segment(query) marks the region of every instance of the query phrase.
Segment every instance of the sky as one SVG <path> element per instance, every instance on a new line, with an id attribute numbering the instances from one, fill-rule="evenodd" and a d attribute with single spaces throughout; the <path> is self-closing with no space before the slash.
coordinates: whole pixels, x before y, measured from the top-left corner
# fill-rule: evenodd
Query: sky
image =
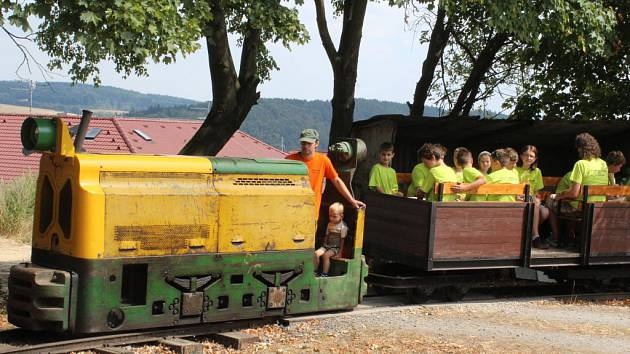
<path id="1" fill-rule="evenodd" d="M 421 67 L 426 51 L 426 45 L 421 45 L 416 31 L 404 21 L 405 12 L 401 9 L 393 8 L 377 2 L 369 2 L 363 30 L 355 97 L 400 102 L 412 101 L 415 84 L 419 80 Z M 316 99 L 327 100 L 332 98 L 333 84 L 332 71 L 320 40 L 315 21 L 315 10 L 312 1 L 307 1 L 300 9 L 300 17 L 310 33 L 311 41 L 304 45 L 294 45 L 290 51 L 279 45 L 272 45 L 271 50 L 281 70 L 272 72 L 270 80 L 259 85 L 262 98 L 292 98 L 312 100 Z M 202 101 L 211 100 L 211 86 L 206 47 L 204 42 L 201 49 L 185 58 L 180 57 L 174 65 L 149 64 L 149 77 L 130 77 L 126 79 L 114 71 L 111 62 L 100 65 L 102 85 L 113 86 L 145 93 L 163 94 Z M 4 49 L 0 61 L 0 80 L 20 80 L 15 71 L 21 60 L 21 54 L 3 32 L 0 32 L 0 47 Z M 329 9 L 327 17 L 333 41 L 338 45 L 341 20 L 333 17 Z M 36 69 L 30 74 L 25 70 L 20 71 L 21 78 L 43 81 L 40 73 Z M 31 50 L 40 62 L 47 62 L 47 57 L 33 46 Z M 63 72 L 49 81 L 70 81 Z M 240 51 L 233 49 L 234 58 L 237 62 Z"/>

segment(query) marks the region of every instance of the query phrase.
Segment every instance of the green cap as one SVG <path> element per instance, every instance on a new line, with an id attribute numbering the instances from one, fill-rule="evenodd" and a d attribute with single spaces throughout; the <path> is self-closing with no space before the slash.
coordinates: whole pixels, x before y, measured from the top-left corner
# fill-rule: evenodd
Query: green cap
<path id="1" fill-rule="evenodd" d="M 314 129 L 306 129 L 301 132 L 299 141 L 302 142 L 314 143 L 319 140 L 319 133 Z"/>

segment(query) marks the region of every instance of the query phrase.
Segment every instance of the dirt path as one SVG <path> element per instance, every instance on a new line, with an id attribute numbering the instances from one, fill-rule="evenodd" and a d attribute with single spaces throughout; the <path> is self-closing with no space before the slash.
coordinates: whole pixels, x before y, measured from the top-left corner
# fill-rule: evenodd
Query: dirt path
<path id="1" fill-rule="evenodd" d="M 544 353 L 552 352 L 571 353 L 630 353 L 630 301 L 613 306 L 600 304 L 566 304 L 553 301 L 517 302 L 442 304 L 419 306 L 409 306 L 385 312 L 371 313 L 349 313 L 332 318 L 293 323 L 289 327 L 267 326 L 246 331 L 259 337 L 262 341 L 245 349 L 240 353 L 301 353 L 310 352 L 333 353 Z M 30 246 L 0 238 L 0 283 L 7 284 L 2 272 L 8 272 L 8 265 L 30 259 Z M 206 343 L 206 353 L 235 353 L 214 343 Z M 0 330 L 8 328 L 3 299 L 0 299 Z M 150 346 L 136 349 L 138 353 L 170 352 L 163 348 Z"/>
<path id="2" fill-rule="evenodd" d="M 31 248 L 30 244 L 25 244 L 6 238 L 0 238 L 0 299 L 4 299 L 7 293 L 7 283 L 10 267 L 17 263 L 30 260 Z"/>

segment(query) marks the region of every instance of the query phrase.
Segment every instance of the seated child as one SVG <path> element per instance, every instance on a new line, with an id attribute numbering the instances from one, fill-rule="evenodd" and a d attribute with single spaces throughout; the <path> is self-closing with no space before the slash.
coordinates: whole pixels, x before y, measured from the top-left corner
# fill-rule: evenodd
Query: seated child
<path id="1" fill-rule="evenodd" d="M 493 172 L 486 176 L 487 183 L 495 183 L 520 184 L 518 175 L 515 171 L 508 168 L 512 163 L 509 151 L 506 149 L 498 149 L 493 151 L 491 155 L 492 159 L 491 168 Z M 487 201 L 505 201 L 512 202 L 516 201 L 516 197 L 513 195 L 487 195 Z"/>
<path id="2" fill-rule="evenodd" d="M 452 187 L 453 191 L 458 192 L 465 192 L 477 189 L 480 186 L 486 183 L 486 178 L 480 171 L 473 167 L 473 160 L 472 153 L 466 148 L 458 148 L 455 155 L 456 165 L 461 166 L 462 172 L 462 182 Z M 464 198 L 470 201 L 482 201 L 486 200 L 486 195 L 470 195 Z"/>
<path id="3" fill-rule="evenodd" d="M 537 166 L 538 164 L 538 159 L 537 148 L 532 145 L 526 145 L 521 149 L 520 160 L 515 170 L 518 172 L 520 182 L 529 184 L 530 188 L 530 193 L 533 197 L 535 205 L 533 220 L 533 239 L 536 239 L 539 235 L 539 227 L 549 216 L 549 210 L 542 204 L 538 194 L 544 187 L 543 179 L 541 171 Z"/>
<path id="4" fill-rule="evenodd" d="M 466 151 L 468 150 L 464 147 L 457 147 L 453 152 L 453 162 L 454 166 L 453 169 L 455 172 L 457 178 L 457 182 L 463 182 L 463 172 L 464 166 L 459 162 L 458 158 L 461 152 L 462 153 L 465 149 Z"/>
<path id="5" fill-rule="evenodd" d="M 621 151 L 612 151 L 608 153 L 608 154 L 605 160 L 607 164 L 608 170 L 608 184 L 612 186 L 617 185 L 615 178 L 615 174 L 621 171 L 621 168 L 625 165 L 626 161 L 625 157 Z"/>
<path id="6" fill-rule="evenodd" d="M 489 174 L 491 172 L 490 168 L 491 164 L 491 153 L 487 151 L 482 151 L 478 156 L 478 162 L 479 170 L 484 176 Z"/>
<path id="7" fill-rule="evenodd" d="M 427 196 L 427 201 L 437 201 L 437 196 L 435 193 L 435 183 L 457 182 L 457 178 L 453 169 L 445 164 L 443 160 L 446 153 L 446 148 L 439 144 L 425 144 L 420 150 L 421 159 L 424 164 L 429 170 L 429 174 L 420 188 L 423 194 Z M 443 201 L 452 201 L 456 200 L 456 195 L 446 195 Z"/>
<path id="8" fill-rule="evenodd" d="M 601 150 L 598 142 L 593 136 L 588 133 L 581 133 L 576 136 L 575 140 L 575 144 L 580 160 L 575 163 L 573 169 L 570 173 L 569 178 L 570 185 L 568 189 L 556 194 L 550 195 L 549 199 L 555 202 L 563 200 L 570 200 L 569 204 L 561 204 L 560 209 L 560 214 L 574 215 L 579 213 L 579 201 L 581 198 L 581 192 L 582 186 L 600 185 L 604 186 L 608 184 L 608 168 L 606 162 L 600 158 L 601 154 Z M 550 209 L 549 219 L 553 230 L 558 230 L 557 209 Z M 606 201 L 606 196 L 588 196 L 588 202 L 601 202 Z M 575 223 L 570 223 L 572 229 Z M 569 232 L 570 237 L 573 232 Z"/>
<path id="9" fill-rule="evenodd" d="M 323 245 L 315 251 L 314 259 L 315 271 L 318 270 L 320 256 L 323 261 L 321 276 L 327 278 L 330 267 L 330 258 L 342 254 L 343 250 L 344 240 L 348 232 L 348 227 L 343 220 L 344 211 L 344 207 L 340 202 L 335 202 L 329 206 L 329 222 L 327 226 Z"/>
<path id="10" fill-rule="evenodd" d="M 625 157 L 621 151 L 610 151 L 605 160 L 607 164 L 608 170 L 608 185 L 613 186 L 618 185 L 615 178 L 615 174 L 621 171 L 626 162 Z M 607 198 L 608 201 L 623 202 L 630 200 L 630 196 L 626 197 L 615 196 L 611 196 Z"/>
<path id="11" fill-rule="evenodd" d="M 422 164 L 421 152 L 425 146 L 429 146 L 431 144 L 424 144 L 417 152 L 417 159 L 419 163 L 414 167 L 412 171 L 411 176 L 412 181 L 407 191 L 407 197 L 414 198 L 418 198 L 422 197 L 422 192 L 420 189 L 425 180 L 429 175 L 429 169 L 423 162 Z"/>
<path id="12" fill-rule="evenodd" d="M 396 171 L 390 167 L 394 154 L 394 147 L 392 143 L 388 142 L 385 142 L 380 145 L 379 154 L 379 163 L 375 164 L 372 168 L 369 175 L 369 186 L 371 190 L 381 193 L 398 196 L 403 196 L 403 194 L 399 191 L 396 176 Z"/>

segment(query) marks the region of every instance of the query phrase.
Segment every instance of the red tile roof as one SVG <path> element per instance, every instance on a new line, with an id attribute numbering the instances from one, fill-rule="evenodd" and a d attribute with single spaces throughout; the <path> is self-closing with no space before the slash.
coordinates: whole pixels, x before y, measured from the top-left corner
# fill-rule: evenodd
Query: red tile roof
<path id="1" fill-rule="evenodd" d="M 176 154 L 198 129 L 203 121 L 197 120 L 142 119 L 132 118 L 103 118 L 93 117 L 88 128 L 102 128 L 101 132 L 92 140 L 85 140 L 84 149 L 89 152 L 99 152 L 104 153 L 115 152 L 153 154 Z M 37 171 L 41 154 L 35 153 L 25 156 L 23 152 L 20 137 L 21 122 L 29 116 L 17 114 L 2 114 L 0 118 L 0 179 L 10 180 L 31 170 Z M 222 156 L 254 158 L 282 158 L 287 154 L 277 149 L 256 139 L 241 131 L 237 131 L 217 155 Z M 61 117 L 71 127 L 79 124 L 80 117 Z M 147 136 L 150 140 L 142 139 L 141 134 Z"/>

